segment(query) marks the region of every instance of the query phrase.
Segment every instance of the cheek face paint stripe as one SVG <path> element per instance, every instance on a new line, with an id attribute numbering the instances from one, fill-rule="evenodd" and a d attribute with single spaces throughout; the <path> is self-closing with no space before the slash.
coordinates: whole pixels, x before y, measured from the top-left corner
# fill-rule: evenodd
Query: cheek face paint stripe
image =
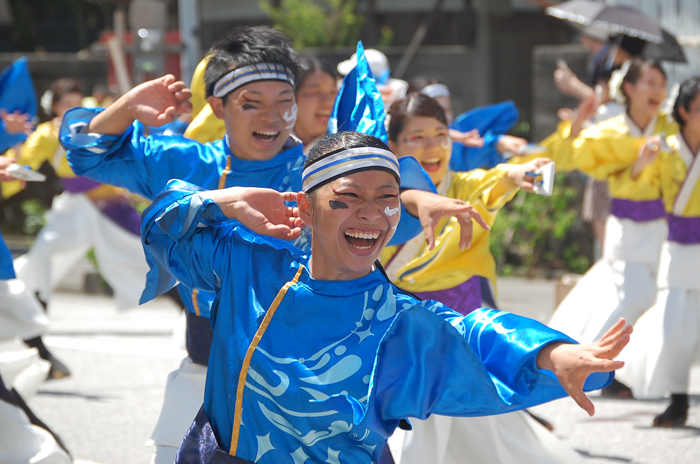
<path id="1" fill-rule="evenodd" d="M 392 216 L 398 213 L 400 209 L 400 207 L 399 207 L 392 209 L 391 209 L 387 206 L 384 211 L 387 216 Z"/>
<path id="2" fill-rule="evenodd" d="M 348 205 L 345 203 L 340 201 L 330 200 L 329 203 L 330 207 L 334 210 L 339 209 L 349 209 Z"/>
<path id="3" fill-rule="evenodd" d="M 291 109 L 292 110 L 287 111 L 283 116 L 283 118 L 287 124 L 286 129 L 291 129 L 294 127 L 297 117 L 298 108 L 296 103 L 294 103 L 294 104 Z"/>

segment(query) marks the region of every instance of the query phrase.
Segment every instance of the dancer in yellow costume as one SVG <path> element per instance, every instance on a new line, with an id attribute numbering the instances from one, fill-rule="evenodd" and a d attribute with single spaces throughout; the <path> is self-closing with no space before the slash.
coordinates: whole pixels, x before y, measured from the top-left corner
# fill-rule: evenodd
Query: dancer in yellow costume
<path id="1" fill-rule="evenodd" d="M 434 415 L 424 421 L 412 421 L 413 431 L 407 435 L 398 430 L 389 441 L 394 461 L 400 464 L 415 464 L 429 462 L 436 464 L 486 464 L 518 462 L 528 464 L 581 463 L 580 455 L 523 412 L 498 416 L 475 418 L 456 418 Z M 490 226 L 501 208 L 521 187 L 531 191 L 533 179 L 526 174 L 549 160 L 534 160 L 520 166 L 502 164 L 488 171 L 453 172 L 448 170 L 452 148 L 445 113 L 436 100 L 422 94 L 415 93 L 393 103 L 390 111 L 389 144 L 398 157 L 414 156 L 435 183 L 441 195 L 453 198 L 455 202 L 470 202 Z M 490 232 L 476 225 L 471 240 L 460 233 L 464 218 L 438 220 L 433 237 L 421 235 L 400 247 L 387 247 L 380 257 L 389 277 L 396 285 L 413 293 L 423 299 L 433 299 L 466 314 L 482 306 L 480 277 L 486 277 L 495 285 L 495 261 L 489 250 Z"/>
<path id="2" fill-rule="evenodd" d="M 66 153 L 59 143 L 58 132 L 65 112 L 72 107 L 81 105 L 83 94 L 77 81 L 70 79 L 61 79 L 53 83 L 44 100 L 45 110 L 56 117 L 39 125 L 21 148 L 18 163 L 37 169 L 47 160 L 55 170 L 63 185 L 65 192 L 54 199 L 51 211 L 47 214 L 47 224 L 39 234 L 35 243 L 27 254 L 16 259 L 15 266 L 18 276 L 31 292 L 38 292 L 41 300 L 46 303 L 61 277 L 93 247 L 95 251 L 100 272 L 113 289 L 119 305 L 123 307 L 137 306 L 144 286 L 147 267 L 140 243 L 140 215 L 132 206 L 122 190 L 75 175 L 67 162 Z"/>
<path id="3" fill-rule="evenodd" d="M 689 404 L 688 397 L 690 368 L 700 360 L 700 336 L 698 330 L 700 323 L 700 269 L 700 162 L 698 154 L 700 150 L 700 78 L 696 77 L 683 82 L 672 114 L 682 129 L 667 139 L 667 144 L 660 143 L 661 151 L 647 151 L 629 168 L 621 173 L 647 185 L 647 189 L 660 188 L 668 220 L 669 234 L 663 245 L 657 282 L 658 290 L 656 304 L 640 318 L 635 328 L 635 343 L 623 352 L 628 363 L 621 377 L 632 389 L 637 398 L 656 398 L 671 394 L 671 404 L 666 411 L 654 418 L 653 425 L 665 427 L 683 425 L 687 421 Z M 658 146 L 660 141 L 652 140 Z"/>

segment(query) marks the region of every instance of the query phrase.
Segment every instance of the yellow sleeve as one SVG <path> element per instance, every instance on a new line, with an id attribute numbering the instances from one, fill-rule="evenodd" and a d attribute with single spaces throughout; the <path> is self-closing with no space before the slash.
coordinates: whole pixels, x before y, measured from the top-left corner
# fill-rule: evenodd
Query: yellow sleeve
<path id="1" fill-rule="evenodd" d="M 661 152 L 658 158 L 660 169 L 660 179 L 662 196 L 667 212 L 672 213 L 678 196 L 688 174 L 688 168 L 678 152 L 675 151 L 670 153 Z M 669 137 L 668 144 L 673 148 L 677 148 L 677 141 Z M 675 146 L 673 142 L 676 142 Z"/>
<path id="2" fill-rule="evenodd" d="M 570 137 L 571 129 L 571 121 L 561 121 L 558 126 L 556 131 L 539 144 L 547 149 L 543 152 L 525 156 L 513 156 L 507 163 L 513 165 L 521 165 L 539 158 L 546 158 L 550 159 L 556 163 L 556 168 L 558 172 L 567 172 L 575 170 L 576 167 L 573 161 L 572 140 Z"/>
<path id="3" fill-rule="evenodd" d="M 184 135 L 186 137 L 197 141 L 203 144 L 220 140 L 225 137 L 226 131 L 224 122 L 216 117 L 213 112 L 210 105 L 208 103 L 199 113 L 189 125 Z"/>
<path id="4" fill-rule="evenodd" d="M 20 148 L 20 152 L 17 161 L 20 164 L 30 166 L 33 170 L 37 170 L 45 161 L 49 160 L 56 152 L 60 145 L 58 139 L 53 133 L 54 128 L 52 120 L 39 125 L 35 131 L 31 134 Z"/>
<path id="5" fill-rule="evenodd" d="M 658 198 L 658 194 L 661 184 L 661 164 L 660 157 L 664 154 L 662 153 L 650 164 L 644 168 L 638 178 L 634 179 L 631 176 L 632 164 L 610 176 L 610 182 L 609 185 L 612 198 L 637 199 L 641 200 Z"/>
<path id="6" fill-rule="evenodd" d="M 194 119 L 207 104 L 205 83 L 204 79 L 204 75 L 206 68 L 211 56 L 208 55 L 200 61 L 195 70 L 192 79 L 190 87 L 192 94 L 190 101 L 192 104 L 192 118 Z"/>
<path id="7" fill-rule="evenodd" d="M 630 166 L 638 157 L 639 151 L 645 141 L 643 137 L 635 138 L 627 136 L 610 136 L 596 126 L 584 130 L 572 143 L 573 155 L 573 162 L 578 170 L 599 180 L 605 180 Z"/>
<path id="8" fill-rule="evenodd" d="M 508 188 L 501 182 L 508 173 L 513 170 L 518 168 L 518 165 L 500 164 L 490 170 L 477 169 L 467 172 L 453 173 L 453 191 L 450 197 L 462 200 L 468 203 L 482 202 L 488 209 L 494 209 L 501 208 L 517 192 L 518 188 Z"/>

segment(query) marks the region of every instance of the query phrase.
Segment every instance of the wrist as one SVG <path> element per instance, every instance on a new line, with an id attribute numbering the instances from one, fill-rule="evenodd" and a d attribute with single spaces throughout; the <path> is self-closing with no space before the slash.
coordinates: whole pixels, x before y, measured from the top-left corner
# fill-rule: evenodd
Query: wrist
<path id="1" fill-rule="evenodd" d="M 415 189 L 402 189 L 400 193 L 400 197 L 401 203 L 407 212 L 414 217 L 418 217 L 418 203 L 417 199 L 420 191 Z"/>
<path id="2" fill-rule="evenodd" d="M 539 350 L 536 361 L 538 368 L 546 370 L 554 371 L 553 353 L 556 349 L 564 344 L 564 342 L 553 342 L 548 344 Z"/>
<path id="3" fill-rule="evenodd" d="M 226 217 L 230 219 L 238 219 L 238 213 L 242 205 L 242 199 L 246 189 L 242 187 L 232 187 L 221 190 L 213 190 L 205 192 L 199 195 L 203 198 L 212 200 L 219 206 Z"/>

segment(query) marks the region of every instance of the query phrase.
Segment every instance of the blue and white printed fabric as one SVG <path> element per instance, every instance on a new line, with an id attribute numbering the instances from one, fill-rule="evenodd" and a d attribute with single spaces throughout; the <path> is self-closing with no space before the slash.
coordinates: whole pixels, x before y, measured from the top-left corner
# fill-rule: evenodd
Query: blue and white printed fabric
<path id="1" fill-rule="evenodd" d="M 299 281 L 288 289 L 252 356 L 242 396 L 242 423 L 236 456 L 262 464 L 311 462 L 352 463 L 378 462 L 387 439 L 404 418 L 424 419 L 430 415 L 477 416 L 515 411 L 567 395 L 552 373 L 536 368 L 537 351 L 550 342 L 574 340 L 533 320 L 490 309 L 480 309 L 465 317 L 434 301 L 419 301 L 391 284 L 379 269 L 359 279 L 344 281 L 314 280 L 308 272 L 308 256 L 292 247 L 254 235 L 229 222 L 215 203 L 200 196 L 197 187 L 173 180 L 144 213 L 142 237 L 152 269 L 162 268 L 190 287 L 217 292 L 217 303 L 210 314 L 214 335 L 206 387 L 204 407 L 220 446 L 226 451 L 230 448 L 239 375 L 249 345 L 279 290 L 303 268 Z M 586 383 L 586 390 L 601 388 L 611 381 L 612 373 L 591 375 Z"/>

